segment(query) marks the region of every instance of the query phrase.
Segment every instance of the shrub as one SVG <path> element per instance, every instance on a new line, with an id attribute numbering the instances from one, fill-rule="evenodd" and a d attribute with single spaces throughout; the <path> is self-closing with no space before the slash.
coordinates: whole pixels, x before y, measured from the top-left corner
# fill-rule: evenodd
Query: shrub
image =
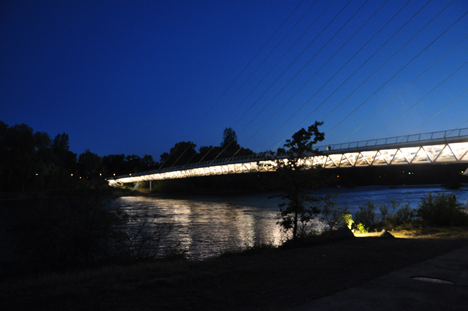
<path id="1" fill-rule="evenodd" d="M 156 253 L 154 247 L 158 246 L 163 236 L 167 235 L 170 230 L 170 226 L 149 226 L 152 222 L 145 219 L 141 221 L 137 216 L 132 216 L 120 209 L 112 207 L 109 189 L 107 185 L 93 182 L 80 182 L 68 190 L 63 191 L 55 197 L 44 200 L 34 200 L 24 210 L 17 224 L 13 226 L 12 230 L 17 242 L 15 250 L 27 263 L 28 270 L 23 273 L 32 273 L 44 271 L 69 270 L 80 268 L 97 266 L 103 264 L 153 257 Z"/>
<path id="2" fill-rule="evenodd" d="M 321 212 L 318 218 L 325 223 L 330 231 L 334 231 L 342 228 L 349 225 L 350 221 L 352 222 L 352 217 L 347 208 L 347 207 L 343 208 L 337 207 L 337 203 L 334 199 L 338 196 L 336 195 L 329 194 L 322 198 L 321 197 L 322 203 Z"/>
<path id="3" fill-rule="evenodd" d="M 468 214 L 465 213 L 460 209 L 463 205 L 457 201 L 456 196 L 452 194 L 441 193 L 434 196 L 430 192 L 427 197 L 423 197 L 420 204 L 418 205 L 417 214 L 425 223 L 431 226 L 441 226 L 464 225 L 468 225 Z"/>
<path id="4" fill-rule="evenodd" d="M 364 228 L 365 230 L 387 228 L 385 229 L 396 228 L 403 224 L 409 224 L 415 216 L 414 210 L 407 203 L 401 207 L 399 202 L 395 200 L 391 200 L 390 205 L 384 204 L 378 206 L 381 215 L 376 214 L 377 205 L 370 201 L 369 200 L 365 206 L 359 206 L 359 211 L 355 215 L 356 224 L 361 224 L 360 228 Z M 359 228 L 358 230 L 362 232 Z"/>
<path id="5" fill-rule="evenodd" d="M 392 214 L 389 210 L 388 206 L 386 204 L 382 204 L 379 208 L 381 217 L 381 221 L 383 221 L 392 217 Z"/>
<path id="6" fill-rule="evenodd" d="M 398 226 L 402 224 L 409 223 L 412 221 L 415 216 L 415 211 L 410 207 L 408 203 L 407 203 L 397 210 L 394 216 L 394 224 Z"/>
<path id="7" fill-rule="evenodd" d="M 408 223 L 412 221 L 415 215 L 414 210 L 410 207 L 408 203 L 400 207 L 400 203 L 395 200 L 391 200 L 391 211 L 386 204 L 380 207 L 381 217 L 381 225 L 388 227 L 397 227 L 403 224 Z"/>
<path id="8" fill-rule="evenodd" d="M 369 232 L 369 228 L 364 226 L 362 223 L 359 223 L 357 226 L 357 230 L 361 233 L 367 233 Z"/>
<path id="9" fill-rule="evenodd" d="M 137 214 L 131 217 L 129 223 L 122 228 L 124 230 L 127 237 L 124 246 L 125 252 L 120 256 L 126 256 L 128 260 L 143 260 L 152 259 L 162 255 L 161 252 L 164 240 L 170 233 L 173 227 L 173 223 L 161 222 L 157 222 L 157 215 L 150 215 L 148 209 L 144 209 Z M 179 258 L 185 257 L 187 251 L 180 247 L 180 243 L 169 247 L 164 250 L 164 257 Z"/>
<path id="10" fill-rule="evenodd" d="M 351 230 L 353 227 L 354 221 L 352 217 L 352 214 L 348 213 L 346 213 L 342 215 L 343 220 L 348 228 L 349 229 Z M 347 208 L 346 209 L 347 211 Z"/>
<path id="11" fill-rule="evenodd" d="M 128 221 L 128 215 L 122 211 L 106 208 L 110 202 L 107 198 L 106 188 L 99 184 L 85 182 L 74 185 L 73 190 L 67 189 L 51 198 L 40 200 L 32 200 L 29 206 L 25 206 L 20 221 L 13 228 L 13 233 L 17 240 L 16 250 L 36 271 L 63 269 L 72 269 L 77 267 L 95 265 L 112 256 L 115 249 L 108 246 L 113 245 L 118 245 L 126 239 L 125 233 L 118 229 Z"/>
<path id="12" fill-rule="evenodd" d="M 355 223 L 362 224 L 365 228 L 370 228 L 374 226 L 376 222 L 376 215 L 375 211 L 377 207 L 374 203 L 369 200 L 364 206 L 359 206 L 359 211 L 355 213 L 354 218 Z"/>

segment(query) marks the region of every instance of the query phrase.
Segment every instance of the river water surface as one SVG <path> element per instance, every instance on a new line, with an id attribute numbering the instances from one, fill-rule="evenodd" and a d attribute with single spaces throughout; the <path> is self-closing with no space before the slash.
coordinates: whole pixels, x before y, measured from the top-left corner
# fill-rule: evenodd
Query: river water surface
<path id="1" fill-rule="evenodd" d="M 263 243 L 280 244 L 283 238 L 277 222 L 278 206 L 280 202 L 279 198 L 267 199 L 272 194 L 239 195 L 224 195 L 186 196 L 174 198 L 139 197 L 132 196 L 118 198 L 115 204 L 130 211 L 148 210 L 149 214 L 157 215 L 156 222 L 172 224 L 173 228 L 167 239 L 168 243 L 179 242 L 181 247 L 188 250 L 188 257 L 195 259 L 204 259 L 218 254 L 226 250 L 233 250 Z M 468 201 L 468 190 L 466 186 L 454 191 L 447 191 L 438 185 L 424 185 L 422 186 L 404 186 L 393 188 L 380 186 L 357 187 L 352 189 L 336 188 L 329 188 L 318 191 L 314 195 L 339 194 L 336 200 L 339 206 L 347 207 L 352 214 L 359 210 L 359 206 L 364 204 L 369 200 L 377 204 L 388 204 L 393 199 L 398 201 L 402 204 L 407 204 L 416 209 L 420 200 L 430 192 L 434 194 L 445 192 L 455 194 L 460 202 L 464 204 Z M 322 224 L 316 224 L 319 229 Z"/>

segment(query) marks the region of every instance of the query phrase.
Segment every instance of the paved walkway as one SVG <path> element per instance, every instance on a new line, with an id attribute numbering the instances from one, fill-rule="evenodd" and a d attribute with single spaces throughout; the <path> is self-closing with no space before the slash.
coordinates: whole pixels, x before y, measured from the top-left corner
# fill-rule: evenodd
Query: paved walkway
<path id="1" fill-rule="evenodd" d="M 409 267 L 391 273 L 355 287 L 351 288 L 291 309 L 297 311 L 320 310 L 339 310 L 354 311 L 377 310 L 381 311 L 388 310 L 409 310 L 416 311 L 445 310 L 468 310 L 468 246 L 455 251 Z"/>

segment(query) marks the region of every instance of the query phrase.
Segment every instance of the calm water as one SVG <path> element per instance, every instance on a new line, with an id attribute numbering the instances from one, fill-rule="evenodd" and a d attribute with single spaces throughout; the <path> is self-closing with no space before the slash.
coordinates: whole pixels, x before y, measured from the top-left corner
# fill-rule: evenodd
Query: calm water
<path id="1" fill-rule="evenodd" d="M 129 210 L 138 211 L 147 209 L 152 214 L 157 215 L 157 222 L 170 223 L 174 226 L 168 238 L 168 242 L 180 241 L 182 247 L 188 250 L 188 255 L 195 259 L 203 259 L 220 253 L 226 250 L 231 250 L 262 243 L 268 243 L 279 244 L 283 238 L 276 222 L 277 218 L 279 199 L 268 199 L 268 194 L 261 195 L 203 196 L 186 196 L 178 199 L 137 197 L 123 197 L 116 200 L 117 205 Z M 347 206 L 352 214 L 358 210 L 359 205 L 363 205 L 369 200 L 378 204 L 388 204 L 392 198 L 404 204 L 409 203 L 411 207 L 416 208 L 422 197 L 431 192 L 435 194 L 443 192 L 454 193 L 464 205 L 468 200 L 468 186 L 454 191 L 448 191 L 437 185 L 425 186 L 403 186 L 392 189 L 380 186 L 360 187 L 349 189 L 337 188 L 320 190 L 316 195 L 335 194 L 341 194 L 335 199 L 340 206 Z"/>

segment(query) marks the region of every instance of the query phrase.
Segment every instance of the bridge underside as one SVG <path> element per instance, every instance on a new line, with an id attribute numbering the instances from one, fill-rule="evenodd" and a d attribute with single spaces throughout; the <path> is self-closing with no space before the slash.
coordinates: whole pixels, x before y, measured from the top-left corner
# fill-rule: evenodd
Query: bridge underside
<path id="1" fill-rule="evenodd" d="M 332 154 L 327 156 L 323 156 L 321 160 L 317 159 L 323 167 L 327 168 L 348 167 L 361 167 L 366 166 L 389 165 L 420 164 L 443 163 L 447 163 L 468 162 L 468 143 L 454 143 L 450 144 L 430 145 L 429 146 L 411 147 L 355 152 L 339 154 Z"/>
<path id="2" fill-rule="evenodd" d="M 329 169 L 335 168 L 358 167 L 383 166 L 417 164 L 443 164 L 468 162 L 468 142 L 459 142 L 455 143 L 450 143 L 412 147 L 391 148 L 387 149 L 354 151 L 340 153 L 337 151 L 328 151 L 323 155 L 307 157 L 300 162 L 310 167 L 320 166 Z M 197 167 L 161 172 L 155 171 L 119 176 L 108 181 L 110 185 L 155 180 L 175 179 L 202 176 L 247 173 L 270 171 L 275 171 L 274 164 L 272 161 L 259 160 L 257 161 L 223 164 Z"/>

